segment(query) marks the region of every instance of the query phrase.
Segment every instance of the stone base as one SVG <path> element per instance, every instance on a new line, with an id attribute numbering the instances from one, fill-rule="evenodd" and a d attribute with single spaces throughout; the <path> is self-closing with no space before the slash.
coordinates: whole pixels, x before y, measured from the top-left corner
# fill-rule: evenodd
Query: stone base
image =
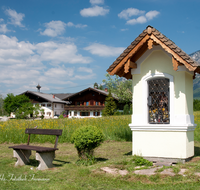
<path id="1" fill-rule="evenodd" d="M 167 131 L 155 130 L 156 129 L 134 130 L 132 128 L 132 134 L 133 142 L 132 140 L 133 148 L 132 154 L 134 155 L 138 155 L 146 158 L 150 158 L 167 159 L 171 161 L 169 162 L 184 162 L 190 158 L 194 156 L 194 132 L 193 130 L 183 131 L 172 131 L 172 129 Z M 155 128 L 162 128 L 159 126 L 151 126 Z M 165 127 L 164 125 L 163 128 Z"/>
<path id="2" fill-rule="evenodd" d="M 28 164 L 30 162 L 29 159 L 29 158 L 31 154 L 31 150 L 13 150 L 13 157 L 17 158 L 17 163 L 16 161 L 15 166 L 22 166 Z"/>
<path id="3" fill-rule="evenodd" d="M 162 163 L 172 163 L 176 164 L 179 163 L 183 163 L 184 165 L 184 163 L 189 161 L 194 157 L 184 158 L 186 159 L 174 158 L 170 158 L 156 157 L 142 157 L 152 162 L 154 162 L 159 163 L 157 162 Z"/>
<path id="4" fill-rule="evenodd" d="M 53 152 L 36 152 L 36 161 L 37 159 L 40 163 L 38 167 L 36 168 L 39 170 L 43 170 L 54 167 L 54 165 L 52 163 L 55 157 L 55 151 L 51 151 Z"/>

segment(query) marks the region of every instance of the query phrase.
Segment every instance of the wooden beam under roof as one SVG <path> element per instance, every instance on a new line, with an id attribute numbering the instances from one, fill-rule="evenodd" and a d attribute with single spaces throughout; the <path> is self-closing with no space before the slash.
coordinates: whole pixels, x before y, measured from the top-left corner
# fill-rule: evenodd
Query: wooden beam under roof
<path id="1" fill-rule="evenodd" d="M 178 69 L 178 61 L 172 56 L 173 70 L 177 71 Z"/>
<path id="2" fill-rule="evenodd" d="M 150 39 L 148 41 L 148 48 L 149 50 L 153 48 L 153 41 L 154 40 Z"/>
<path id="3" fill-rule="evenodd" d="M 162 48 L 173 56 L 178 62 L 183 63 L 186 68 L 190 71 L 192 71 L 196 70 L 197 67 L 194 67 L 189 64 L 177 54 L 166 45 L 162 42 L 155 36 L 152 34 L 151 34 L 150 38 L 154 40 L 154 41 L 160 45 L 161 45 Z"/>
<path id="4" fill-rule="evenodd" d="M 133 68 L 137 68 L 137 64 L 133 62 L 129 59 L 128 60 L 124 66 L 124 72 L 127 73 L 128 73 L 130 68 L 132 69 Z"/>
<path id="5" fill-rule="evenodd" d="M 122 60 L 123 61 L 119 61 L 121 62 L 110 72 L 108 73 L 111 75 L 112 75 L 116 74 L 118 70 L 122 68 L 123 66 L 127 61 L 127 59 L 131 58 L 138 50 L 150 37 L 151 36 L 147 35 L 131 50 Z"/>

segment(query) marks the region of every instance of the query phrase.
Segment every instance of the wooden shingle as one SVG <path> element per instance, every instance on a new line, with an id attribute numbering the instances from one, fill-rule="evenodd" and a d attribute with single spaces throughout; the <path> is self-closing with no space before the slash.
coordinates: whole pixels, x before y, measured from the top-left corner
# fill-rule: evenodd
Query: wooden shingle
<path id="1" fill-rule="evenodd" d="M 190 68 L 191 71 L 199 72 L 200 70 L 200 64 L 192 59 L 190 56 L 183 51 L 172 41 L 164 35 L 157 30 L 151 26 L 147 26 L 147 28 L 130 44 L 123 52 L 113 63 L 107 70 L 111 75 L 116 74 L 115 72 L 115 68 L 116 68 L 118 64 L 124 64 L 126 63 L 126 59 L 129 59 L 130 58 L 130 54 L 132 56 L 138 52 L 141 47 L 145 45 L 145 41 L 146 39 L 146 43 L 149 39 L 153 39 L 154 41 L 157 45 L 161 45 L 168 53 L 172 54 L 172 56 L 177 58 L 179 60 L 180 64 L 182 64 L 186 66 L 186 68 Z M 123 68 L 122 66 L 119 67 Z M 120 62 L 123 61 L 122 63 Z M 125 57 L 125 61 L 124 59 Z"/>

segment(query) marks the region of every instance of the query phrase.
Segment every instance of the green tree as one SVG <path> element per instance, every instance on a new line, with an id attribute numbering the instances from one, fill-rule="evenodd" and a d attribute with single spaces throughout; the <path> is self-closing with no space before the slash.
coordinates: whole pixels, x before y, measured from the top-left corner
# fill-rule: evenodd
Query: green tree
<path id="1" fill-rule="evenodd" d="M 105 116 L 114 115 L 114 113 L 117 107 L 113 97 L 112 96 L 110 90 L 109 93 L 105 100 L 105 107 L 102 112 L 102 115 Z"/>
<path id="2" fill-rule="evenodd" d="M 93 87 L 98 89 L 98 84 L 95 82 L 93 86 Z"/>
<path id="3" fill-rule="evenodd" d="M 130 113 L 130 109 L 128 104 L 126 104 L 123 109 L 123 113 L 124 115 L 128 115 Z"/>
<path id="4" fill-rule="evenodd" d="M 12 94 L 7 94 L 7 96 L 4 100 L 4 104 L 3 106 L 6 111 L 10 116 L 11 112 L 15 113 L 16 117 L 17 118 L 21 119 L 26 118 L 31 115 L 31 116 L 36 117 L 37 114 L 38 116 L 40 110 L 40 106 L 38 105 L 33 106 L 33 104 L 31 103 L 29 98 L 23 94 L 24 95 L 19 95 L 15 96 L 11 93 Z"/>
<path id="5" fill-rule="evenodd" d="M 132 100 L 132 81 L 130 80 L 126 80 L 125 78 L 121 78 L 116 75 L 114 76 L 110 76 L 108 73 L 104 76 L 107 78 L 103 80 L 103 83 L 107 86 L 109 90 L 119 98 L 119 102 L 122 103 L 127 103 L 129 104 Z"/>
<path id="6" fill-rule="evenodd" d="M 194 99 L 193 102 L 193 110 L 196 111 L 200 111 L 200 100 L 196 99 Z"/>
<path id="7" fill-rule="evenodd" d="M 103 86 L 101 84 L 99 85 L 95 82 L 93 86 L 94 88 L 98 89 L 103 90 Z"/>

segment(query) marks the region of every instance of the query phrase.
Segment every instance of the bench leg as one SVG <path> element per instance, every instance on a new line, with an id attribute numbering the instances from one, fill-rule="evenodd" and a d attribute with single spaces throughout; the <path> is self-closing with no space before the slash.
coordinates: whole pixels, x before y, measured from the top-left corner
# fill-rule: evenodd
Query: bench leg
<path id="1" fill-rule="evenodd" d="M 51 151 L 53 152 L 36 152 L 36 161 L 37 159 L 40 163 L 38 167 L 36 168 L 39 170 L 43 170 L 54 167 L 52 163 L 55 157 L 55 151 Z"/>
<path id="2" fill-rule="evenodd" d="M 13 150 L 13 157 L 17 158 L 17 163 L 16 161 L 15 166 L 22 166 L 28 164 L 30 162 L 29 159 L 29 158 L 31 154 L 31 150 L 20 150 L 16 149 L 18 150 Z"/>

